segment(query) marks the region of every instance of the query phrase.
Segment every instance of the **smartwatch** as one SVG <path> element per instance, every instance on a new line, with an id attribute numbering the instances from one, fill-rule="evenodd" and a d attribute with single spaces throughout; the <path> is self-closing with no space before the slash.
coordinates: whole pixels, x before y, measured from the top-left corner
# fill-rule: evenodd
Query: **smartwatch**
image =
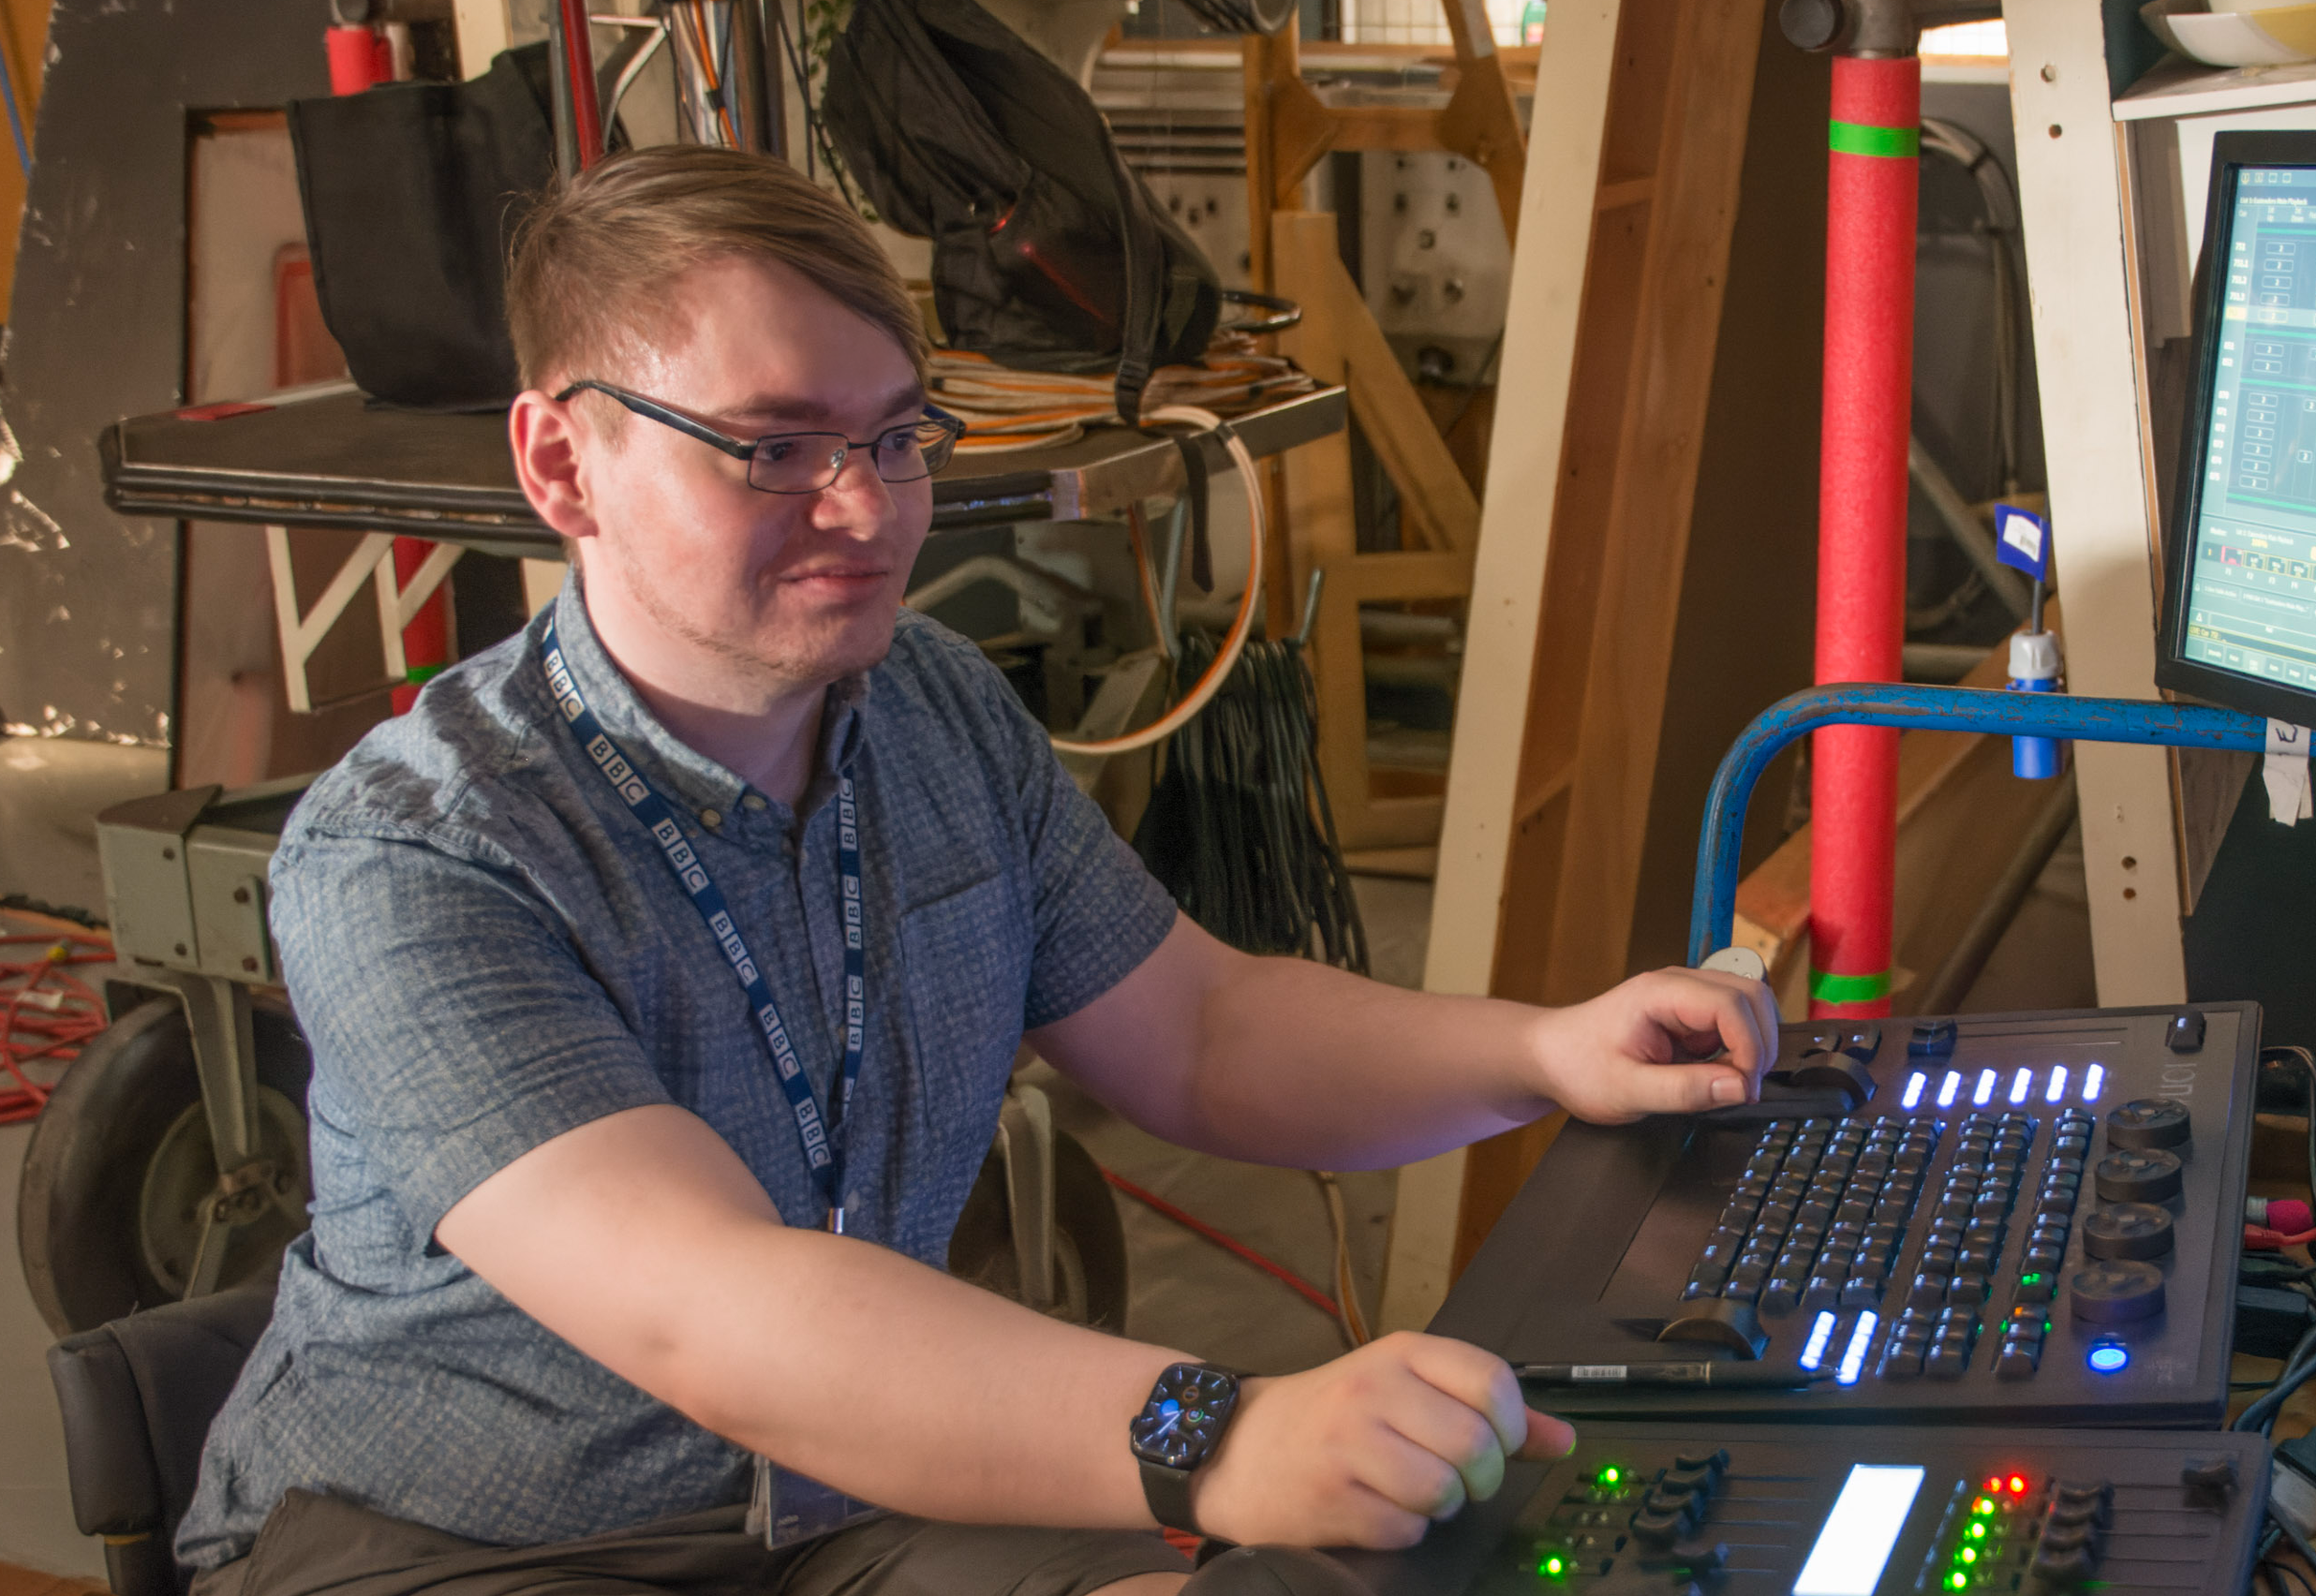
<path id="1" fill-rule="evenodd" d="M 1161 1373 L 1145 1405 L 1130 1425 L 1130 1444 L 1138 1462 L 1148 1506 L 1161 1526 L 1195 1534 L 1199 1532 L 1191 1509 L 1190 1476 L 1212 1456 L 1235 1411 L 1240 1391 L 1238 1375 L 1210 1364 L 1178 1363 Z"/>

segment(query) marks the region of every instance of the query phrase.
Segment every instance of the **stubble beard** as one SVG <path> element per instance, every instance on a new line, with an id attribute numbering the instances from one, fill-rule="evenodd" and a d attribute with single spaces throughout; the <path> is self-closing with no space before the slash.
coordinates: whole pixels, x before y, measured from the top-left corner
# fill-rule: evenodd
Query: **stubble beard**
<path id="1" fill-rule="evenodd" d="M 779 637 L 762 643 L 753 636 L 737 640 L 709 631 L 661 591 L 646 562 L 624 562 L 629 587 L 639 608 L 662 630 L 732 669 L 739 678 L 752 686 L 777 692 L 806 687 L 822 687 L 867 671 L 883 661 L 892 647 L 890 622 L 854 641 L 851 628 L 836 628 L 827 647 L 782 647 Z"/>

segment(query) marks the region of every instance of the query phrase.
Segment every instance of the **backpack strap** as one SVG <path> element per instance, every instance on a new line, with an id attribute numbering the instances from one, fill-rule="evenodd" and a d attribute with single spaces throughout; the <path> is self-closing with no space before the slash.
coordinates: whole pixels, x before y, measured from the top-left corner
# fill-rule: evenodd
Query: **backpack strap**
<path id="1" fill-rule="evenodd" d="M 1144 200 L 1142 188 L 1112 142 L 1106 147 L 1117 200 L 1120 241 L 1125 268 L 1119 368 L 1115 390 L 1117 412 L 1122 424 L 1138 427 L 1143 395 L 1151 372 L 1162 333 L 1166 296 L 1160 279 L 1164 267 L 1164 248 L 1159 231 Z"/>
<path id="2" fill-rule="evenodd" d="M 1237 435 L 1226 423 L 1218 423 L 1211 431 L 1187 435 L 1160 433 L 1153 429 L 1142 429 L 1173 443 L 1181 458 L 1185 476 L 1184 495 L 1190 506 L 1192 541 L 1190 575 L 1201 594 L 1211 594 L 1214 585 L 1210 535 L 1210 470 L 1203 446 L 1209 439 L 1227 445 Z M 1244 485 L 1250 495 L 1260 491 L 1259 483 L 1251 480 Z"/>

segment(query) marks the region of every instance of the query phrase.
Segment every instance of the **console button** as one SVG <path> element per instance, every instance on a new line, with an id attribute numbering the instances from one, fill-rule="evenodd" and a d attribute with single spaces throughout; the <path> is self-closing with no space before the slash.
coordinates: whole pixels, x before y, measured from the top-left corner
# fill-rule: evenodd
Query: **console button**
<path id="1" fill-rule="evenodd" d="M 1952 1056 L 1958 1040 L 1958 1031 L 1954 1021 L 1945 1020 L 1917 1022 L 1910 1036 L 1908 1049 L 1909 1057 L 1918 1059 L 1942 1059 Z"/>
<path id="2" fill-rule="evenodd" d="M 1667 1488 L 1660 1486 L 1644 1499 L 1641 1511 L 1655 1514 L 1697 1515 L 1700 1509 L 1697 1492 Z"/>
<path id="3" fill-rule="evenodd" d="M 2188 1106 L 2171 1099 L 2145 1098 L 2127 1102 L 2111 1111 L 2107 1116 L 2107 1140 L 2110 1149 L 2161 1149 L 2185 1145 L 2190 1139 L 2191 1127 Z"/>
<path id="4" fill-rule="evenodd" d="M 1923 1373 L 1924 1353 L 1921 1346 L 1905 1344 L 1893 1341 L 1886 1351 L 1879 1367 L 1879 1375 L 1885 1379 L 1908 1379 Z"/>
<path id="5" fill-rule="evenodd" d="M 2200 1011 L 2185 1010 L 2173 1016 L 2166 1028 L 2165 1044 L 2171 1051 L 2183 1054 L 2199 1051 L 2204 1044 L 2205 1033 L 2205 1017 Z"/>
<path id="6" fill-rule="evenodd" d="M 1673 1460 L 1674 1468 L 1681 1470 L 1708 1470 L 1717 1475 L 1726 1471 L 1730 1462 L 1730 1455 L 1726 1449 L 1717 1448 L 1708 1452 L 1684 1452 L 1676 1454 Z"/>
<path id="7" fill-rule="evenodd" d="M 2076 1271 L 2068 1280 L 2071 1308 L 2074 1317 L 2096 1323 L 2126 1323 L 2147 1318 L 2161 1312 L 2164 1307 L 2164 1280 L 2157 1267 L 2142 1262 L 2117 1261 L 2095 1264 Z"/>
<path id="8" fill-rule="evenodd" d="M 1644 1544 L 1658 1547 L 1669 1547 L 1694 1528 L 1694 1521 L 1686 1512 L 1670 1513 L 1644 1510 L 1631 1518 L 1630 1529 L 1633 1538 Z"/>
<path id="9" fill-rule="evenodd" d="M 2078 1584 L 2089 1581 L 2097 1572 L 2098 1560 L 2090 1547 L 2070 1549 L 2048 1547 L 2039 1550 L 2029 1565 L 2030 1572 L 2043 1580 L 2056 1584 Z"/>
<path id="10" fill-rule="evenodd" d="M 2221 1457 L 2201 1459 L 2191 1458 L 2184 1465 L 2181 1477 L 2191 1500 L 2206 1504 L 2221 1504 L 2236 1486 L 2236 1474 L 2233 1458 Z"/>
<path id="11" fill-rule="evenodd" d="M 2049 1513 L 2048 1521 L 2052 1526 L 2102 1530 L 2108 1528 L 2113 1520 L 2111 1501 L 2096 1495 L 2086 1500 L 2074 1502 L 2055 1500 Z"/>
<path id="12" fill-rule="evenodd" d="M 2113 1152 L 2102 1158 L 2095 1168 L 2096 1191 L 2102 1201 L 2116 1203 L 2159 1203 L 2178 1195 L 2182 1188 L 2182 1166 L 2178 1158 L 2168 1150 L 2153 1149 Z"/>
<path id="13" fill-rule="evenodd" d="M 2171 1214 L 2161 1207 L 2143 1203 L 2122 1203 L 2095 1212 L 2083 1222 L 2084 1249 L 2090 1258 L 2101 1260 L 2151 1260 L 2170 1253 L 2174 1246 L 2174 1225 Z"/>
<path id="14" fill-rule="evenodd" d="M 1724 1543 L 1708 1544 L 1692 1542 L 1676 1545 L 1670 1550 L 1673 1560 L 1684 1568 L 1690 1577 L 1699 1579 L 1709 1578 L 1720 1574 L 1726 1566 L 1729 1556 L 1729 1546 Z"/>

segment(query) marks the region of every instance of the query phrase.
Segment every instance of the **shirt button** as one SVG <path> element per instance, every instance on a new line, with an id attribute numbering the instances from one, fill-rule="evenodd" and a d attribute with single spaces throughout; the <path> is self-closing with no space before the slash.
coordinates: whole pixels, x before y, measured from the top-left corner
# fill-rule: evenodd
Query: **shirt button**
<path id="1" fill-rule="evenodd" d="M 700 811 L 700 820 L 703 825 L 711 830 L 715 830 L 720 826 L 722 820 L 720 812 L 711 807 Z"/>
<path id="2" fill-rule="evenodd" d="M 767 806 L 767 800 L 762 795 L 753 792 L 744 795 L 742 801 L 743 806 L 752 811 L 764 811 Z"/>

